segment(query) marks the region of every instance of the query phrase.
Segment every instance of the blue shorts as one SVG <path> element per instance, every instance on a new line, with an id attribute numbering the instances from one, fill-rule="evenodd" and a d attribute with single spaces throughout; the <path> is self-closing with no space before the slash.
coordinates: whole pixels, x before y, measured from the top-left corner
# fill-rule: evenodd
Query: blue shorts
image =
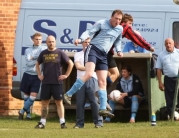
<path id="1" fill-rule="evenodd" d="M 47 100 L 51 99 L 51 96 L 53 96 L 54 100 L 62 100 L 63 98 L 63 87 L 62 86 L 64 85 L 60 84 L 42 84 L 41 87 L 41 92 L 40 99 L 43 100 Z"/>
<path id="2" fill-rule="evenodd" d="M 107 54 L 105 52 L 101 51 L 96 47 L 92 45 L 89 45 L 86 50 L 85 53 L 84 59 L 85 63 L 88 62 L 93 62 L 96 66 L 95 65 L 95 70 L 108 70 L 107 58 Z"/>
<path id="3" fill-rule="evenodd" d="M 29 95 L 30 95 L 31 92 L 35 92 L 38 93 L 39 91 L 41 81 L 40 80 L 37 75 L 32 75 L 25 73 L 24 73 L 21 81 L 20 90 L 25 93 Z"/>

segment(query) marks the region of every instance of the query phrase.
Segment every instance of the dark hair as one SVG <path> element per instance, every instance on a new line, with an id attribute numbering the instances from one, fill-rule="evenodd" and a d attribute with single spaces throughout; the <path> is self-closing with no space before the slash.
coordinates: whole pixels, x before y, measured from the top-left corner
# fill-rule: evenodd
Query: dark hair
<path id="1" fill-rule="evenodd" d="M 129 21 L 133 22 L 133 17 L 129 14 L 125 14 L 127 13 L 123 14 L 123 17 L 121 23 L 127 23 L 125 22 Z"/>
<path id="2" fill-rule="evenodd" d="M 128 70 L 126 71 L 130 72 L 130 76 L 132 73 L 132 69 L 129 65 L 126 65 L 122 66 L 121 70 Z"/>
<path id="3" fill-rule="evenodd" d="M 119 14 L 123 15 L 122 11 L 117 9 L 118 10 L 115 10 L 113 11 L 111 16 L 114 16 L 116 13 Z"/>

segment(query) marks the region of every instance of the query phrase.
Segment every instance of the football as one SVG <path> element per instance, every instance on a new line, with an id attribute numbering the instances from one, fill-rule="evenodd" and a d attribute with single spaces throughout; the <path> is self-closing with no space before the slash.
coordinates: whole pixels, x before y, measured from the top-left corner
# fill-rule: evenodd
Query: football
<path id="1" fill-rule="evenodd" d="M 179 0 L 173 0 L 174 3 L 179 5 Z"/>
<path id="2" fill-rule="evenodd" d="M 174 116 L 177 121 L 178 119 L 179 121 L 179 114 L 176 110 L 174 113 Z"/>
<path id="3" fill-rule="evenodd" d="M 119 90 L 114 90 L 109 94 L 111 95 L 109 95 L 111 100 L 116 101 L 118 101 L 120 97 L 121 93 Z"/>

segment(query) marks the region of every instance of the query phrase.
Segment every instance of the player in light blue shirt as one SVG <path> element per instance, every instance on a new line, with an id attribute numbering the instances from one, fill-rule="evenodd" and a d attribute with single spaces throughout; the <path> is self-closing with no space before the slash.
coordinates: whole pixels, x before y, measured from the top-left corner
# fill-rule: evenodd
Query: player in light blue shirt
<path id="1" fill-rule="evenodd" d="M 108 68 L 107 59 L 107 54 L 110 49 L 114 43 L 114 45 L 116 50 L 119 57 L 122 57 L 123 55 L 121 51 L 121 44 L 123 28 L 120 24 L 120 23 L 122 19 L 122 14 L 123 14 L 121 10 L 114 10 L 111 16 L 111 19 L 101 20 L 95 23 L 91 29 L 87 30 L 81 35 L 80 39 L 76 39 L 75 41 L 75 45 L 76 45 L 82 42 L 88 38 L 92 38 L 97 32 L 99 32 L 91 41 L 90 45 L 87 48 L 85 52 L 85 66 L 86 70 L 85 75 L 77 79 L 76 81 L 69 91 L 65 94 L 64 95 L 64 100 L 67 104 L 71 104 L 71 99 L 72 95 L 84 85 L 84 83 L 92 77 L 94 71 L 96 70 L 96 73 L 98 78 L 99 90 L 98 92 L 100 103 L 99 115 L 104 116 L 113 117 L 114 115 L 108 111 L 106 109 L 107 98 L 106 85 L 107 72 Z"/>
<path id="2" fill-rule="evenodd" d="M 26 119 L 31 119 L 30 110 L 30 108 L 33 104 L 39 91 L 41 81 L 39 79 L 37 75 L 36 68 L 36 66 L 35 65 L 38 57 L 42 50 L 46 49 L 46 46 L 41 46 L 42 40 L 42 35 L 39 33 L 35 33 L 33 36 L 33 46 L 26 49 L 25 52 L 25 56 L 26 64 L 23 76 L 21 82 L 20 89 L 24 94 L 24 105 L 22 109 L 18 112 L 19 114 L 18 120 L 23 120 L 24 114 L 26 111 Z"/>

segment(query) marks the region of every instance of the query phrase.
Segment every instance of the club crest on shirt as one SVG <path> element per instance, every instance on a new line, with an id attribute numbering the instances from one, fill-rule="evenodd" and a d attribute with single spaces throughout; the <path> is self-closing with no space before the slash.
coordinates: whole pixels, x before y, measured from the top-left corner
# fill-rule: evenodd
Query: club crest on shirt
<path id="1" fill-rule="evenodd" d="M 140 82 L 138 81 L 140 80 L 135 80 L 136 83 Z"/>

